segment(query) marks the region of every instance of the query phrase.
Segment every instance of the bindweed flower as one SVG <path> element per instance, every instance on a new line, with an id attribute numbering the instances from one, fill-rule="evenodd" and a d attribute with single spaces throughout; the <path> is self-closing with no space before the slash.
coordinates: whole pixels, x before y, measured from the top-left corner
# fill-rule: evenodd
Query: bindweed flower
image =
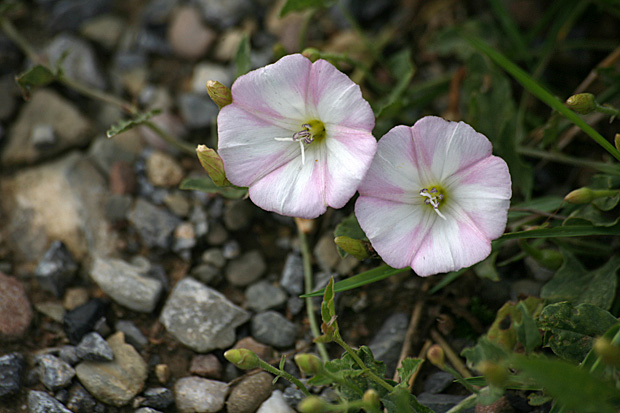
<path id="1" fill-rule="evenodd" d="M 302 55 L 297 54 L 284 57 L 275 63 L 253 71 L 238 78 L 231 87 L 232 103 L 222 108 L 218 116 L 219 153 L 224 162 L 227 177 L 234 185 L 248 187 L 251 200 L 261 208 L 285 215 L 306 218 L 315 218 L 326 211 L 327 206 L 341 208 L 353 196 L 369 167 L 378 145 L 371 133 L 374 123 L 374 116 L 369 104 L 362 98 L 360 88 L 345 75 L 323 59 L 313 63 Z"/>
<path id="2" fill-rule="evenodd" d="M 490 255 L 492 240 L 500 236 L 505 228 L 511 193 L 511 182 L 507 165 L 502 159 L 492 155 L 492 147 L 488 139 L 463 122 L 449 122 L 437 117 L 428 116 L 420 120 L 412 127 L 398 126 L 389 131 L 379 142 L 377 154 L 359 190 L 361 195 L 356 203 L 355 212 L 359 222 L 374 248 L 387 264 L 396 268 L 411 267 L 420 276 L 452 271 L 473 265 Z"/>

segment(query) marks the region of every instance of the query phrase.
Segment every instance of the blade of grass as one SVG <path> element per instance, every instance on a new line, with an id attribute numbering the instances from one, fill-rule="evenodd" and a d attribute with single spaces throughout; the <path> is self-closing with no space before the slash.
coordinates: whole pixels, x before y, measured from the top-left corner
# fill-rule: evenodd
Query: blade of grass
<path id="1" fill-rule="evenodd" d="M 514 21 L 508 13 L 508 12 L 503 1 L 499 0 L 488 0 L 491 7 L 504 31 L 511 41 L 516 50 L 518 59 L 528 59 L 530 56 L 524 39 Z"/>

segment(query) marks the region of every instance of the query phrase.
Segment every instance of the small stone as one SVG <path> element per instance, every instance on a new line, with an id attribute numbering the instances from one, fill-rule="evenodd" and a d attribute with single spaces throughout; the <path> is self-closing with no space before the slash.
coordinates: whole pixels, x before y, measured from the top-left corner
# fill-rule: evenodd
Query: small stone
<path id="1" fill-rule="evenodd" d="M 229 62 L 234 58 L 241 42 L 246 33 L 245 29 L 239 28 L 233 28 L 224 32 L 220 35 L 213 54 L 216 60 L 220 62 Z"/>
<path id="2" fill-rule="evenodd" d="M 54 241 L 39 262 L 34 274 L 42 288 L 53 293 L 58 297 L 63 295 L 66 285 L 71 282 L 77 270 L 78 266 L 72 255 L 63 242 L 59 241 Z"/>
<path id="3" fill-rule="evenodd" d="M 349 255 L 344 258 L 340 259 L 335 268 L 337 273 L 341 275 L 347 275 L 353 271 L 357 266 L 359 264 L 359 260 L 352 256 L 353 255 Z"/>
<path id="4" fill-rule="evenodd" d="M 256 354 L 259 358 L 266 361 L 270 361 L 274 356 L 274 349 L 267 345 L 260 343 L 253 338 L 249 336 L 243 338 L 236 343 L 233 347 L 235 349 L 240 349 L 242 348 L 250 350 Z"/>
<path id="5" fill-rule="evenodd" d="M 75 375 L 75 371 L 69 364 L 58 358 L 50 354 L 35 356 L 35 362 L 38 366 L 39 370 L 39 376 L 40 380 L 49 390 L 56 391 L 69 385 Z"/>
<path id="6" fill-rule="evenodd" d="M 85 304 L 89 299 L 89 295 L 88 291 L 84 288 L 80 287 L 70 288 L 66 291 L 63 301 L 63 306 L 68 312 L 80 306 Z"/>
<path id="7" fill-rule="evenodd" d="M 149 407 L 157 409 L 166 409 L 174 403 L 174 395 L 172 391 L 166 388 L 160 387 L 156 388 L 150 388 L 146 390 L 143 394 L 145 399 L 141 404 L 143 406 Z"/>
<path id="8" fill-rule="evenodd" d="M 53 148 L 57 141 L 53 126 L 51 124 L 47 124 L 37 123 L 32 128 L 30 138 L 30 143 L 38 150 L 44 150 L 49 148 Z"/>
<path id="9" fill-rule="evenodd" d="M 233 389 L 226 403 L 228 413 L 254 413 L 258 408 L 271 394 L 273 377 L 269 374 L 265 372 L 261 372 L 257 374 L 248 375 L 239 382 Z"/>
<path id="10" fill-rule="evenodd" d="M 115 195 L 122 195 L 131 194 L 135 191 L 136 179 L 134 173 L 131 167 L 128 163 L 120 161 L 115 161 L 111 166 L 109 170 L 109 180 L 110 192 Z"/>
<path id="11" fill-rule="evenodd" d="M 146 160 L 146 168 L 148 179 L 153 185 L 163 187 L 169 187 L 178 186 L 184 176 L 184 172 L 182 168 L 174 158 L 160 151 L 153 151 L 150 156 Z"/>
<path id="12" fill-rule="evenodd" d="M 229 301 L 220 293 L 191 278 L 187 277 L 177 283 L 167 300 L 160 317 L 162 323 L 175 338 L 194 350 L 201 353 L 229 347 L 235 341 L 235 328 L 249 320 L 249 314 Z"/>
<path id="13" fill-rule="evenodd" d="M 155 374 L 157 378 L 158 381 L 162 384 L 166 384 L 170 379 L 171 374 L 170 371 L 169 366 L 165 364 L 157 364 L 155 367 Z"/>
<path id="14" fill-rule="evenodd" d="M 192 277 L 196 278 L 202 282 L 207 285 L 214 285 L 220 282 L 222 278 L 221 271 L 217 268 L 209 264 L 202 264 L 193 268 L 191 272 Z"/>
<path id="15" fill-rule="evenodd" d="M 65 314 L 65 310 L 61 304 L 56 302 L 45 302 L 41 303 L 36 303 L 34 306 L 37 311 L 57 322 L 62 323 Z"/>
<path id="16" fill-rule="evenodd" d="M 226 259 L 225 259 L 221 250 L 217 248 L 210 248 L 203 253 L 201 258 L 204 263 L 213 265 L 215 267 L 220 269 L 224 267 L 226 263 Z"/>
<path id="17" fill-rule="evenodd" d="M 91 270 L 91 277 L 103 291 L 120 304 L 135 311 L 143 312 L 147 313 L 152 312 L 156 305 L 163 288 L 162 284 L 157 280 L 145 276 L 140 269 L 124 261 L 116 259 L 108 259 L 96 258 Z"/>
<path id="18" fill-rule="evenodd" d="M 253 250 L 242 255 L 229 263 L 226 272 L 226 279 L 232 284 L 236 286 L 246 286 L 259 279 L 263 275 L 266 270 L 266 264 L 262 256 L 259 251 Z"/>
<path id="19" fill-rule="evenodd" d="M 163 209 L 157 207 L 140 196 L 130 212 L 128 218 L 130 222 L 140 235 L 142 240 L 147 246 L 168 249 L 171 241 L 172 234 L 181 221 L 176 217 Z"/>
<path id="20" fill-rule="evenodd" d="M 454 381 L 454 377 L 449 373 L 441 371 L 439 371 L 429 375 L 424 382 L 424 392 L 432 394 L 437 394 L 442 392 L 448 388 Z"/>
<path id="21" fill-rule="evenodd" d="M 193 224 L 189 222 L 182 222 L 175 230 L 173 236 L 173 241 L 172 250 L 177 253 L 182 254 L 183 252 L 187 252 L 196 245 L 196 235 L 194 229 Z"/>
<path id="22" fill-rule="evenodd" d="M 252 319 L 251 325 L 252 335 L 255 339 L 263 343 L 279 348 L 283 348 L 290 347 L 294 345 L 297 333 L 297 326 L 286 318 L 281 314 L 275 311 L 268 311 L 255 315 Z"/>
<path id="23" fill-rule="evenodd" d="M 95 361 L 112 361 L 114 358 L 114 354 L 108 343 L 96 332 L 92 332 L 86 335 L 85 335 L 76 348 L 77 356 L 81 359 Z"/>
<path id="24" fill-rule="evenodd" d="M 181 57 L 189 59 L 198 59 L 204 55 L 215 40 L 217 35 L 214 31 L 202 24 L 198 11 L 192 7 L 180 7 L 173 16 L 168 28 L 168 40 L 175 54 Z"/>
<path id="25" fill-rule="evenodd" d="M 264 401 L 256 412 L 257 413 L 294 413 L 294 411 L 286 402 L 281 391 L 279 390 L 274 390 L 269 398 L 265 402 Z"/>
<path id="26" fill-rule="evenodd" d="M 90 393 L 103 402 L 118 407 L 126 404 L 141 391 L 148 374 L 148 368 L 143 359 L 131 345 L 125 343 L 123 332 L 117 332 L 107 340 L 114 354 L 114 360 L 107 362 L 84 361 L 77 365 L 75 370 L 80 381 Z"/>
<path id="27" fill-rule="evenodd" d="M 40 391 L 30 390 L 28 394 L 28 409 L 29 413 L 73 413 L 64 406 L 58 401 L 51 396 L 44 392 Z"/>
<path id="28" fill-rule="evenodd" d="M 135 186 L 135 178 L 130 166 L 135 160 L 142 147 L 139 134 L 133 130 L 130 130 L 121 134 L 114 139 L 110 139 L 105 136 L 98 136 L 91 144 L 88 150 L 88 156 L 102 173 L 109 176 L 110 182 L 110 187 L 113 193 L 121 194 L 131 192 L 132 186 Z"/>
<path id="29" fill-rule="evenodd" d="M 134 199 L 129 195 L 119 195 L 111 194 L 107 200 L 105 206 L 105 214 L 107 218 L 110 222 L 115 223 L 126 220 L 132 204 Z"/>
<path id="30" fill-rule="evenodd" d="M 229 28 L 237 24 L 245 17 L 251 15 L 253 10 L 252 3 L 248 0 L 229 0 L 224 2 L 217 0 L 198 0 L 197 3 L 201 11 L 204 18 L 210 23 L 222 29 Z"/>
<path id="31" fill-rule="evenodd" d="M 255 209 L 249 200 L 237 200 L 227 205 L 227 207 L 224 211 L 224 222 L 228 230 L 233 231 L 237 231 L 242 230 L 250 225 Z"/>
<path id="32" fill-rule="evenodd" d="M 115 330 L 123 333 L 125 337 L 125 341 L 133 346 L 138 350 L 142 349 L 148 344 L 148 340 L 136 326 L 133 322 L 125 320 L 118 320 L 115 325 Z"/>
<path id="33" fill-rule="evenodd" d="M 211 245 L 221 245 L 225 243 L 228 237 L 228 233 L 223 225 L 217 222 L 211 225 L 207 234 L 207 242 Z M 223 250 L 222 250 L 224 257 L 227 258 Z"/>
<path id="34" fill-rule="evenodd" d="M 224 407 L 225 399 L 228 389 L 228 385 L 222 382 L 195 377 L 185 377 L 176 382 L 174 388 L 176 406 L 179 413 L 214 413 L 218 412 Z"/>
<path id="35" fill-rule="evenodd" d="M 316 258 L 318 263 L 323 270 L 324 271 L 328 272 L 337 265 L 340 261 L 340 257 L 337 250 L 333 235 L 329 234 L 326 234 L 320 238 L 316 245 L 314 249 L 314 255 Z"/>
<path id="36" fill-rule="evenodd" d="M 96 298 L 89 301 L 89 302 L 66 313 L 64 319 L 63 324 L 64 330 L 71 343 L 75 344 L 79 343 L 84 335 L 93 330 L 96 324 L 105 314 L 106 309 L 104 303 Z"/>
<path id="37" fill-rule="evenodd" d="M 88 413 L 97 411 L 97 401 L 88 393 L 84 387 L 76 383 L 71 388 L 69 391 L 68 398 L 66 405 L 71 411 L 78 413 Z"/>
<path id="38" fill-rule="evenodd" d="M 289 253 L 285 262 L 280 281 L 281 286 L 293 296 L 298 296 L 304 292 L 304 283 L 303 264 L 302 257 L 296 253 Z"/>
<path id="39" fill-rule="evenodd" d="M 178 217 L 186 217 L 189 215 L 191 206 L 189 202 L 185 196 L 179 191 L 175 191 L 167 194 L 163 201 L 166 206 Z"/>
<path id="40" fill-rule="evenodd" d="M 133 413 L 161 413 L 160 411 L 149 407 L 142 407 L 138 409 Z"/>
<path id="41" fill-rule="evenodd" d="M 77 354 L 77 350 L 75 346 L 69 345 L 63 345 L 59 350 L 59 358 L 72 366 L 76 365 L 80 360 Z"/>
<path id="42" fill-rule="evenodd" d="M 211 354 L 205 355 L 198 355 L 192 358 L 190 369 L 190 373 L 203 377 L 208 378 L 219 380 L 221 379 L 222 370 L 222 366 L 220 362 L 217 357 Z"/>
<path id="43" fill-rule="evenodd" d="M 271 283 L 265 280 L 262 280 L 248 287 L 245 293 L 247 306 L 254 311 L 259 312 L 280 307 L 284 305 L 287 301 L 287 295 L 282 289 L 272 285 Z"/>
<path id="44" fill-rule="evenodd" d="M 369 345 L 375 359 L 385 362 L 388 377 L 391 377 L 394 373 L 405 337 L 409 322 L 409 318 L 407 314 L 398 312 L 389 316 L 384 322 L 371 341 Z"/>
<path id="45" fill-rule="evenodd" d="M 101 69 L 103 66 L 99 64 L 93 49 L 89 43 L 78 37 L 65 33 L 61 33 L 53 39 L 51 43 L 46 47 L 45 51 L 48 57 L 50 66 L 55 67 L 62 59 L 62 64 L 63 74 L 70 79 L 80 82 L 95 89 L 101 90 L 106 88 L 106 81 Z"/>
<path id="46" fill-rule="evenodd" d="M 19 353 L 10 353 L 0 357 L 0 400 L 5 397 L 15 395 L 20 389 L 26 366 L 25 360 L 23 355 Z"/>
<path id="47" fill-rule="evenodd" d="M 122 19 L 112 15 L 101 15 L 101 16 L 87 20 L 82 25 L 80 30 L 82 35 L 87 38 L 102 45 L 109 50 L 113 50 L 119 41 L 126 24 Z"/>
<path id="48" fill-rule="evenodd" d="M 32 310 L 23 286 L 16 278 L 0 273 L 0 341 L 11 341 L 19 339 L 24 335 L 30 324 L 32 319 Z"/>
<path id="49" fill-rule="evenodd" d="M 191 84 L 191 88 L 192 92 L 207 95 L 206 85 L 207 81 L 211 80 L 216 81 L 226 86 L 231 86 L 233 78 L 230 70 L 224 66 L 206 62 L 200 63 L 194 66 L 194 69 Z"/>
<path id="50" fill-rule="evenodd" d="M 57 32 L 64 31 L 73 31 L 79 28 L 82 23 L 92 17 L 106 12 L 110 5 L 110 0 L 91 0 L 87 2 L 80 2 L 76 3 L 72 0 L 59 0 L 51 1 L 41 0 L 37 2 L 46 6 L 50 6 L 51 11 L 45 23 L 52 30 Z"/>
<path id="51" fill-rule="evenodd" d="M 215 122 L 219 109 L 215 103 L 206 95 L 202 93 L 189 92 L 191 93 L 181 93 L 178 98 L 178 104 L 181 115 L 187 126 L 194 129 L 207 127 Z"/>

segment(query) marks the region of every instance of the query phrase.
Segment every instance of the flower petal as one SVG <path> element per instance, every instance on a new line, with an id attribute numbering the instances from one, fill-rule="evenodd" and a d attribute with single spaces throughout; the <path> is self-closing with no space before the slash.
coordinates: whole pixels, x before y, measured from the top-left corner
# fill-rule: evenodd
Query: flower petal
<path id="1" fill-rule="evenodd" d="M 371 132 L 375 123 L 374 114 L 368 102 L 363 99 L 360 88 L 349 77 L 325 60 L 317 60 L 312 66 L 309 78 L 308 91 L 308 102 L 315 108 L 317 117 L 326 125 L 335 124 L 364 131 Z"/>
<path id="2" fill-rule="evenodd" d="M 401 203 L 367 196 L 360 196 L 356 202 L 355 209 L 355 214 L 360 224 L 373 247 L 386 263 L 395 268 L 403 268 L 411 265 L 413 258 L 416 254 L 418 249 L 439 217 L 429 208 Z"/>
<path id="3" fill-rule="evenodd" d="M 301 122 L 308 121 L 305 117 L 307 112 L 306 107 L 307 89 L 312 62 L 300 54 L 287 55 L 274 63 L 250 72 L 238 78 L 234 83 L 231 89 L 234 104 L 249 112 L 256 114 L 264 118 L 297 120 L 301 126 Z"/>
<path id="4" fill-rule="evenodd" d="M 326 203 L 330 206 L 336 208 L 342 208 L 355 193 L 371 164 L 377 148 L 377 141 L 370 132 L 363 132 L 339 126 L 327 126 L 328 133 L 325 142 L 327 149 Z"/>
<path id="5" fill-rule="evenodd" d="M 222 108 L 218 116 L 218 152 L 224 161 L 227 178 L 234 184 L 240 186 L 250 186 L 257 180 L 298 156 L 301 150 L 298 143 L 276 141 L 274 137 L 291 137 L 292 133 L 287 129 L 260 118 L 242 109 L 233 103 Z"/>
<path id="6" fill-rule="evenodd" d="M 428 184 L 432 184 L 442 182 L 455 173 L 491 155 L 492 151 L 492 146 L 489 140 L 483 135 L 477 132 L 470 126 L 463 122 L 450 122 L 438 117 L 428 116 L 416 122 L 413 127 L 413 139 L 419 168 L 423 171 Z"/>
<path id="7" fill-rule="evenodd" d="M 284 215 L 310 219 L 318 217 L 326 211 L 325 192 L 325 172 L 326 166 L 324 145 L 309 145 L 306 150 L 306 162 L 302 164 L 301 157 L 297 157 L 255 182 L 249 189 L 249 196 L 254 203 L 263 209 Z"/>

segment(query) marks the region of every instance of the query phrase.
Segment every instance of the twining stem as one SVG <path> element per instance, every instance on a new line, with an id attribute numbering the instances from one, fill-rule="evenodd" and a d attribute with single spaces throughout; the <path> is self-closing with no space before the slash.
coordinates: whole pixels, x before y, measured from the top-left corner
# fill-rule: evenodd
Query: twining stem
<path id="1" fill-rule="evenodd" d="M 298 221 L 297 223 L 299 240 L 302 257 L 304 277 L 304 289 L 306 294 L 312 293 L 313 287 L 311 257 L 306 234 Z M 321 334 L 316 318 L 314 310 L 314 305 L 311 297 L 305 297 L 306 305 L 307 315 L 313 337 L 317 339 Z M 324 363 L 325 362 L 329 361 L 329 356 L 323 343 L 316 343 L 319 354 Z"/>
<path id="2" fill-rule="evenodd" d="M 164 130 L 154 123 L 150 121 L 145 121 L 143 124 L 153 131 L 168 143 L 185 152 L 189 154 L 195 155 L 196 151 L 195 147 L 179 140 L 175 139 L 167 133 Z"/>
<path id="3" fill-rule="evenodd" d="M 134 115 L 138 113 L 138 108 L 134 105 L 126 101 L 115 96 L 93 88 L 73 80 L 61 74 L 57 76 L 57 80 L 64 85 L 72 89 L 85 96 L 119 107 L 130 115 Z"/>
<path id="4" fill-rule="evenodd" d="M 36 63 L 42 63 L 42 59 L 40 54 L 29 44 L 25 38 L 21 36 L 14 26 L 10 20 L 5 17 L 0 17 L 0 27 L 7 37 L 17 45 L 28 58 L 32 61 Z"/>
<path id="5" fill-rule="evenodd" d="M 342 347 L 353 359 L 369 378 L 370 378 L 378 384 L 390 392 L 394 391 L 394 387 L 392 386 L 383 379 L 370 370 L 351 347 L 338 336 L 334 336 L 334 341 Z"/>
<path id="6" fill-rule="evenodd" d="M 517 150 L 519 154 L 534 157 L 551 161 L 570 165 L 591 168 L 606 173 L 616 175 L 620 175 L 620 169 L 618 165 L 581 159 L 558 153 L 543 151 L 537 149 L 524 147 L 519 147 Z"/>
<path id="7" fill-rule="evenodd" d="M 287 372 L 276 368 L 259 358 L 259 362 L 258 367 L 275 375 L 276 376 L 282 377 L 287 380 L 294 384 L 303 392 L 305 396 L 310 396 L 310 393 L 303 383 L 299 380 Z"/>
<path id="8" fill-rule="evenodd" d="M 607 105 L 603 105 L 596 103 L 596 106 L 595 111 L 600 113 L 614 117 L 620 117 L 620 110 L 614 107 Z"/>
<path id="9" fill-rule="evenodd" d="M 473 407 L 476 403 L 477 394 L 472 394 L 466 398 L 462 400 L 456 405 L 450 409 L 445 413 L 456 413 L 461 411 L 467 408 Z"/>

